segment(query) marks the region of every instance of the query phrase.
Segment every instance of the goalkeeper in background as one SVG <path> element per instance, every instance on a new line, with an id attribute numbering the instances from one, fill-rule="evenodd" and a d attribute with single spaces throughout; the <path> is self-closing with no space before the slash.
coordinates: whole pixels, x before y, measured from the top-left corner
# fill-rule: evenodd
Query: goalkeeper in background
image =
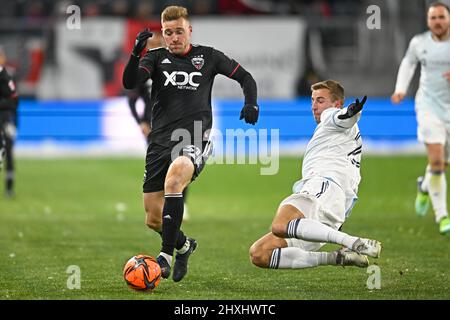
<path id="1" fill-rule="evenodd" d="M 415 107 L 418 126 L 417 132 L 419 141 L 425 143 L 428 157 L 428 163 L 424 176 L 418 178 L 418 191 L 415 203 L 416 213 L 420 216 L 424 216 L 428 210 L 431 201 L 435 212 L 435 220 L 439 225 L 440 234 L 450 234 L 450 221 L 447 208 L 447 189 L 445 172 L 450 159 L 450 17 L 448 5 L 437 2 L 429 6 L 427 14 L 427 22 L 429 30 L 412 38 L 405 56 L 402 61 L 399 68 L 395 90 L 391 97 L 391 101 L 396 104 L 400 103 L 405 97 L 408 87 L 418 63 L 422 64 L 419 88 L 415 97 Z"/>
<path id="2" fill-rule="evenodd" d="M 6 55 L 2 47 L 0 47 L 0 157 L 0 167 L 1 165 L 4 152 L 5 166 L 5 196 L 12 197 L 15 195 L 14 190 L 14 169 L 13 146 L 16 135 L 17 117 L 18 98 L 15 83 L 6 69 Z"/>
<path id="3" fill-rule="evenodd" d="M 344 99 L 344 89 L 338 82 L 330 80 L 312 84 L 312 110 L 315 120 L 318 124 L 306 149 L 302 166 L 302 178 L 293 185 L 293 193 L 281 202 L 271 226 L 271 232 L 263 236 L 250 247 L 251 262 L 258 267 L 278 269 L 297 269 L 327 265 L 333 265 L 367 267 L 369 262 L 366 256 L 378 258 L 381 250 L 381 242 L 349 235 L 338 230 L 348 217 L 357 199 L 357 193 L 360 180 L 360 166 L 362 147 L 362 141 L 357 122 L 366 99 L 358 100 L 342 110 Z M 342 248 L 332 252 L 317 252 L 326 243 L 341 244 Z"/>

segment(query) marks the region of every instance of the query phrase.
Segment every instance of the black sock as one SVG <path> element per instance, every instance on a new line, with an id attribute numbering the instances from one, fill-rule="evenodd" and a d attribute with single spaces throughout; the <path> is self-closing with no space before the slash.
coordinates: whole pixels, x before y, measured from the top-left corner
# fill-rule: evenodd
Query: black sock
<path id="1" fill-rule="evenodd" d="M 179 250 L 180 249 L 183 247 L 187 239 L 182 230 L 179 230 L 178 233 L 177 239 L 175 245 L 175 249 Z M 162 231 L 157 232 L 160 234 L 162 240 Z"/>
<path id="2" fill-rule="evenodd" d="M 176 244 L 179 237 L 181 224 L 183 215 L 183 205 L 184 207 L 183 197 L 181 193 L 174 194 L 165 194 L 165 202 L 163 210 L 162 229 L 162 238 L 163 238 L 161 251 L 167 254 L 172 256 Z"/>
<path id="3" fill-rule="evenodd" d="M 13 189 L 13 184 L 14 180 L 12 179 L 7 179 L 6 182 L 6 188 L 8 191 L 12 191 Z"/>
<path id="4" fill-rule="evenodd" d="M 9 170 L 6 173 L 6 189 L 7 191 L 11 191 L 13 190 L 14 180 L 14 172 Z"/>
<path id="5" fill-rule="evenodd" d="M 179 230 L 177 239 L 175 245 L 175 249 L 179 250 L 180 249 L 183 247 L 186 241 L 186 237 L 182 231 L 180 230 Z"/>

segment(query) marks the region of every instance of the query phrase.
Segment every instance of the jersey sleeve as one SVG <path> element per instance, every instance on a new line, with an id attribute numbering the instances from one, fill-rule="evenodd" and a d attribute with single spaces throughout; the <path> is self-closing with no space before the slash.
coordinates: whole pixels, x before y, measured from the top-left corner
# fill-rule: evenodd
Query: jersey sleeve
<path id="1" fill-rule="evenodd" d="M 338 116 L 346 113 L 347 108 L 340 109 L 336 108 L 328 108 L 322 112 L 321 117 L 321 122 L 324 127 L 330 130 L 337 131 L 344 131 L 349 129 L 353 127 L 359 120 L 361 116 L 361 111 L 352 117 L 345 119 L 339 119 Z"/>
<path id="2" fill-rule="evenodd" d="M 398 72 L 396 84 L 395 88 L 395 92 L 402 93 L 406 93 L 409 86 L 411 80 L 413 76 L 418 62 L 419 62 L 418 57 L 416 53 L 418 44 L 420 40 L 419 36 L 415 36 L 410 42 L 409 46 L 405 55 L 400 65 Z"/>
<path id="3" fill-rule="evenodd" d="M 156 65 L 157 58 L 157 51 L 149 50 L 143 58 L 139 60 L 139 57 L 133 56 L 135 55 L 130 55 L 129 61 L 125 67 L 122 78 L 122 82 L 125 89 L 133 89 L 146 82 L 151 76 L 154 69 Z"/>
<path id="4" fill-rule="evenodd" d="M 234 75 L 240 66 L 240 64 L 233 59 L 232 59 L 228 57 L 222 52 L 218 50 L 214 49 L 212 54 L 216 73 L 224 75 L 230 78 Z"/>
<path id="5" fill-rule="evenodd" d="M 417 64 L 419 61 L 417 53 L 418 46 L 421 40 L 421 36 L 420 35 L 416 35 L 418 36 L 413 37 L 410 42 L 406 53 L 404 58 L 407 59 L 408 62 L 412 64 Z"/>
<path id="6" fill-rule="evenodd" d="M 257 86 L 255 81 L 251 74 L 246 70 L 237 62 L 233 59 L 231 59 L 224 54 L 220 51 L 213 49 L 213 59 L 215 66 L 216 74 L 221 74 L 226 76 L 238 82 L 241 86 L 245 99 L 245 104 L 248 105 L 258 106 L 257 101 Z"/>
<path id="7" fill-rule="evenodd" d="M 156 51 L 149 50 L 144 57 L 140 60 L 138 70 L 140 83 L 142 83 L 146 81 L 150 78 L 152 74 L 155 69 L 157 58 L 158 55 Z"/>

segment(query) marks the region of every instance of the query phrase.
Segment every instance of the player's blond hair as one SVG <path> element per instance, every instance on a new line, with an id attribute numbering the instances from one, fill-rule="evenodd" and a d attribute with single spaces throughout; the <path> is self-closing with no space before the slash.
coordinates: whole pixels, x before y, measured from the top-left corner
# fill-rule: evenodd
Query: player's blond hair
<path id="1" fill-rule="evenodd" d="M 179 6 L 169 6 L 165 8 L 161 14 L 161 21 L 163 22 L 177 20 L 180 18 L 183 18 L 189 21 L 189 17 L 187 8 Z"/>
<path id="2" fill-rule="evenodd" d="M 312 91 L 322 89 L 327 89 L 330 91 L 332 100 L 333 102 L 338 101 L 342 103 L 343 105 L 345 99 L 343 86 L 338 82 L 334 80 L 326 80 L 314 84 L 310 87 Z"/>

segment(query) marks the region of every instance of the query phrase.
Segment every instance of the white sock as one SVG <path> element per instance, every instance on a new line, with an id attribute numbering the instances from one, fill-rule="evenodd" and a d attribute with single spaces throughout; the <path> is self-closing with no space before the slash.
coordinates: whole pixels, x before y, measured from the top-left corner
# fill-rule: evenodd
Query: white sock
<path id="1" fill-rule="evenodd" d="M 183 254 L 188 251 L 188 250 L 190 246 L 190 242 L 187 237 L 186 240 L 183 246 L 179 249 L 176 251 L 180 254 Z"/>
<path id="2" fill-rule="evenodd" d="M 172 258 L 173 258 L 172 256 L 167 254 L 163 252 L 160 252 L 159 255 L 164 257 L 167 261 L 170 266 L 172 263 Z"/>
<path id="3" fill-rule="evenodd" d="M 438 223 L 442 218 L 448 215 L 447 209 L 446 196 L 447 188 L 446 177 L 444 172 L 431 172 L 428 186 L 429 194 L 435 213 L 436 222 Z"/>
<path id="4" fill-rule="evenodd" d="M 288 237 L 292 237 L 309 241 L 320 242 L 334 243 L 339 244 L 351 249 L 353 244 L 358 238 L 339 231 L 335 230 L 328 226 L 318 221 L 311 219 L 305 218 L 300 219 L 296 219 L 292 220 L 288 223 L 287 233 Z"/>
<path id="5" fill-rule="evenodd" d="M 302 249 L 295 247 L 286 247 L 284 248 L 278 248 L 273 250 L 269 266 L 269 268 L 278 269 L 299 269 L 319 266 L 320 265 L 336 265 L 336 252 L 327 253 L 329 252 L 314 252 L 306 251 Z"/>
<path id="6" fill-rule="evenodd" d="M 431 169 L 430 165 L 427 165 L 425 172 L 424 178 L 421 184 L 420 189 L 424 192 L 429 192 L 429 183 L 431 175 Z"/>

